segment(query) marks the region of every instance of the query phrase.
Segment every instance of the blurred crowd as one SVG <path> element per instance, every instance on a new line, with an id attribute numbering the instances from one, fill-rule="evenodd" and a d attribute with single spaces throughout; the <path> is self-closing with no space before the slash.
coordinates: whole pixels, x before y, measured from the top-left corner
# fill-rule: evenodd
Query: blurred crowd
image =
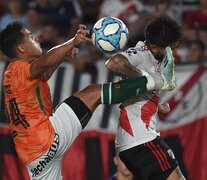
<path id="1" fill-rule="evenodd" d="M 178 49 L 174 52 L 176 63 L 200 63 L 207 62 L 207 0 L 0 0 L 0 31 L 9 23 L 15 20 L 20 20 L 39 40 L 44 51 L 45 52 L 53 46 L 61 43 L 74 36 L 79 24 L 82 23 L 87 25 L 90 30 L 95 22 L 102 17 L 107 16 L 112 16 L 117 17 L 124 21 L 129 29 L 130 37 L 128 46 L 135 46 L 139 40 L 144 40 L 144 33 L 143 35 L 145 24 L 154 17 L 165 15 L 174 19 L 182 25 L 183 29 L 183 36 Z M 104 54 L 98 52 L 92 44 L 85 44 L 80 47 L 80 50 L 78 56 L 68 62 L 72 63 L 77 70 L 82 70 L 87 63 L 92 63 L 98 60 L 102 60 L 108 57 Z M 0 61 L 8 61 L 7 57 L 0 53 Z"/>

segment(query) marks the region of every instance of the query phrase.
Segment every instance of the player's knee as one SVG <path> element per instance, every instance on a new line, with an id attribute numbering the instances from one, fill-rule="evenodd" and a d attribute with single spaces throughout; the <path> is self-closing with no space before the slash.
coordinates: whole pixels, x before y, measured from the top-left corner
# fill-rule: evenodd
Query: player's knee
<path id="1" fill-rule="evenodd" d="M 86 126 L 92 115 L 92 113 L 90 109 L 88 107 L 79 97 L 73 96 L 71 96 L 62 102 L 66 103 L 71 109 L 72 109 L 78 118 L 82 126 L 83 129 Z"/>
<path id="2" fill-rule="evenodd" d="M 170 175 L 167 179 L 168 180 L 185 180 L 185 178 L 180 170 L 180 169 L 178 166 Z"/>
<path id="3" fill-rule="evenodd" d="M 101 85 L 99 84 L 90 84 L 92 85 L 88 85 L 87 87 L 80 91 L 74 94 L 74 96 L 75 96 L 81 99 L 89 108 L 93 112 L 96 107 L 101 103 Z"/>
<path id="4" fill-rule="evenodd" d="M 94 104 L 98 104 L 100 103 L 101 93 L 101 85 L 99 84 L 90 84 L 92 85 L 88 85 L 85 89 L 85 94 L 87 95 L 83 97 L 90 102 L 94 102 Z"/>
<path id="5" fill-rule="evenodd" d="M 87 86 L 86 89 L 87 91 L 92 92 L 100 92 L 101 90 L 101 85 L 99 84 L 91 84 Z"/>
<path id="6" fill-rule="evenodd" d="M 73 94 L 81 99 L 89 99 L 93 96 L 95 96 L 99 94 L 101 94 L 101 85 L 99 84 L 91 84 L 87 86 L 82 90 L 78 92 L 77 92 Z"/>

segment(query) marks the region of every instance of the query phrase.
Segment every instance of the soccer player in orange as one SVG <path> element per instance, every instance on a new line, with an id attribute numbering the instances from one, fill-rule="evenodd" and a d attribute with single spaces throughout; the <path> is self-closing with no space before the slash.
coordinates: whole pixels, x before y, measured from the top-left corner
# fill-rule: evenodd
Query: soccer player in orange
<path id="1" fill-rule="evenodd" d="M 89 32 L 85 25 L 79 25 L 79 29 L 74 37 L 64 43 L 54 47 L 43 55 L 40 45 L 30 31 L 22 26 L 20 22 L 14 22 L 6 27 L 0 34 L 0 50 L 11 59 L 10 63 L 5 71 L 3 79 L 6 109 L 10 130 L 12 134 L 18 156 L 27 167 L 31 179 L 57 180 L 62 178 L 61 171 L 63 155 L 71 145 L 75 138 L 80 134 L 82 130 L 87 124 L 93 112 L 99 104 L 113 104 L 118 103 L 132 96 L 137 95 L 143 92 L 158 89 L 164 89 L 168 86 L 163 74 L 153 74 L 146 76 L 124 80 L 117 82 L 101 84 L 95 84 L 89 85 L 84 89 L 74 94 L 59 104 L 53 111 L 50 90 L 47 81 L 66 55 L 74 56 L 77 52 L 76 46 L 83 42 L 92 42 L 87 36 Z"/>

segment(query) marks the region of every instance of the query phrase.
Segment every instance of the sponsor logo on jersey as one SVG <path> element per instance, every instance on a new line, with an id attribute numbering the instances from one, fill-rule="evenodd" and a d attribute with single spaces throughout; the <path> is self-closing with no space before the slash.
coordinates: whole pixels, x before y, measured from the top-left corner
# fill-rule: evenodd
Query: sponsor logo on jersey
<path id="1" fill-rule="evenodd" d="M 51 160 L 55 155 L 58 149 L 59 145 L 59 135 L 57 134 L 55 134 L 54 140 L 49 150 L 48 150 L 47 154 L 42 156 L 40 161 L 37 164 L 35 168 L 31 169 L 32 175 L 32 177 L 36 177 L 41 174 L 41 173 L 47 166 Z"/>
<path id="2" fill-rule="evenodd" d="M 172 159 L 175 159 L 174 153 L 173 153 L 171 149 L 170 148 L 167 152 Z"/>
<path id="3" fill-rule="evenodd" d="M 121 87 L 120 83 L 114 83 L 114 85 L 116 89 L 120 89 Z"/>

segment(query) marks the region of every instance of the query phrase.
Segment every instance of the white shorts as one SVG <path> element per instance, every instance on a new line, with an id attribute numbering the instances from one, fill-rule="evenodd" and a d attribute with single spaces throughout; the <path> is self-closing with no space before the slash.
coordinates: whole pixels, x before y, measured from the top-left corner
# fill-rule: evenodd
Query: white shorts
<path id="1" fill-rule="evenodd" d="M 62 179 L 62 159 L 64 154 L 71 145 L 77 136 L 79 135 L 82 130 L 82 126 L 80 122 L 80 121 L 71 107 L 64 102 L 57 107 L 57 108 L 54 113 L 50 118 L 50 120 L 55 130 L 55 134 L 53 143 L 49 149 L 48 151 L 47 151 L 35 160 L 31 162 L 31 163 L 27 165 L 27 170 L 28 168 L 30 178 L 33 180 L 41 179 L 42 180 L 58 180 Z"/>

